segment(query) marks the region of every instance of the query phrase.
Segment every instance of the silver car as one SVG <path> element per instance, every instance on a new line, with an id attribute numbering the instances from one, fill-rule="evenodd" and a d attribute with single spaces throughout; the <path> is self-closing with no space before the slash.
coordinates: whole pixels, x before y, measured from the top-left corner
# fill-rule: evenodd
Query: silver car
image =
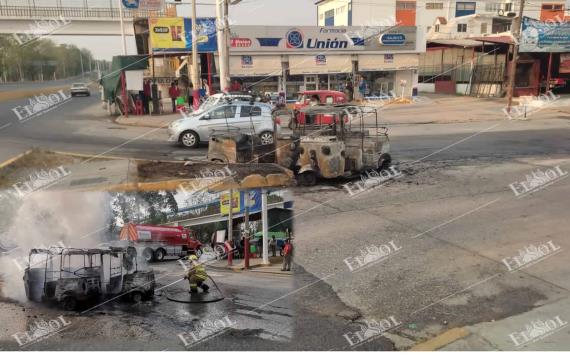
<path id="1" fill-rule="evenodd" d="M 71 87 L 71 96 L 81 95 L 90 96 L 90 91 L 86 84 L 84 83 L 73 83 Z"/>
<path id="2" fill-rule="evenodd" d="M 274 123 L 271 112 L 271 106 L 264 103 L 234 102 L 232 103 L 219 105 L 175 121 L 170 124 L 168 128 L 168 141 L 181 143 L 184 147 L 196 148 L 202 142 L 208 142 L 212 133 L 234 130 L 249 134 L 258 135 L 261 139 L 261 143 L 265 145 L 274 143 L 274 134 L 279 134 L 280 128 L 279 124 Z"/>

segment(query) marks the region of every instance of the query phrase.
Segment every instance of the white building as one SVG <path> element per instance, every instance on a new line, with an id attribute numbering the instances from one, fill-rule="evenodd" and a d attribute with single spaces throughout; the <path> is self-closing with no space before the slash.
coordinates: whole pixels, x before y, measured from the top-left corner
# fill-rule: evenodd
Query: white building
<path id="1" fill-rule="evenodd" d="M 393 25 L 397 22 L 405 26 L 417 26 L 429 32 L 438 18 L 443 18 L 449 22 L 453 19 L 471 15 L 480 15 L 508 20 L 518 14 L 519 0 L 502 0 L 497 1 L 489 0 L 478 1 L 436 0 L 417 1 L 413 0 L 316 0 L 318 26 L 346 26 Z M 539 0 L 531 2 L 526 2 L 524 16 L 542 20 L 553 19 L 565 20 L 566 15 L 565 0 Z M 500 31 L 492 32 L 493 28 L 489 21 L 487 29 L 483 28 L 473 32 L 495 33 Z M 468 26 L 466 32 L 472 31 Z"/>

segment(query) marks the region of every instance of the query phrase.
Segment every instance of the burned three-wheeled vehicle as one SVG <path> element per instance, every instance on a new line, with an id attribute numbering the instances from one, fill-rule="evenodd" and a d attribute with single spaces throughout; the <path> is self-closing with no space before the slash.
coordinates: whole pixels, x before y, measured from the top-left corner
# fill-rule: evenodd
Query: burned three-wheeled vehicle
<path id="1" fill-rule="evenodd" d="M 230 163 L 276 163 L 293 171 L 301 185 L 315 185 L 318 178 L 327 178 L 348 177 L 359 174 L 367 170 L 385 170 L 391 165 L 390 146 L 387 126 L 379 124 L 378 111 L 373 107 L 350 105 L 342 105 L 332 106 L 320 105 L 303 108 L 302 111 L 307 119 L 302 123 L 297 125 L 288 133 L 281 133 L 271 145 L 262 145 L 256 142 L 256 137 L 242 133 L 214 135 L 210 142 L 208 156 L 209 160 Z M 276 116 L 284 116 L 283 112 L 275 111 L 275 123 L 282 121 Z"/>
<path id="2" fill-rule="evenodd" d="M 304 185 L 314 185 L 318 178 L 326 178 L 349 177 L 367 170 L 375 170 L 380 171 L 388 168 L 391 164 L 390 145 L 387 126 L 379 124 L 378 112 L 376 108 L 372 107 L 352 105 L 338 105 L 336 106 L 313 106 L 302 109 L 307 120 L 293 129 L 294 141 L 290 148 L 293 153 L 293 168 L 299 182 Z M 321 118 L 311 120 L 310 117 Z M 306 124 L 311 121 L 315 124 Z"/>
<path id="3" fill-rule="evenodd" d="M 24 281 L 27 298 L 32 301 L 48 303 L 59 303 L 65 310 L 75 310 L 80 303 L 92 303 L 118 296 L 127 298 L 134 302 L 139 302 L 144 299 L 150 299 L 154 294 L 155 283 L 154 272 L 149 269 L 139 267 L 135 250 L 130 248 L 112 247 L 97 249 L 86 249 L 54 247 L 47 249 L 31 249 L 29 256 L 29 264 L 25 270 Z"/>

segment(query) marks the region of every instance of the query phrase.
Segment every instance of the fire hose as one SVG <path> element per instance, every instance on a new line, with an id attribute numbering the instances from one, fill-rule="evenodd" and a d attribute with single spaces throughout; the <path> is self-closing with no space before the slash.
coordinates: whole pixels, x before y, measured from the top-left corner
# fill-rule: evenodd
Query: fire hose
<path id="1" fill-rule="evenodd" d="M 199 299 L 201 300 L 193 300 L 192 296 L 195 294 L 191 294 L 189 299 L 177 298 L 169 293 L 167 288 L 165 291 L 166 298 L 171 301 L 181 303 L 192 304 L 196 303 L 197 304 L 211 303 L 220 301 L 226 299 L 221 290 L 212 277 L 208 276 L 208 279 L 210 279 L 217 290 L 220 296 L 216 298 L 209 300 Z M 181 281 L 185 280 L 185 278 L 182 278 L 166 286 L 167 287 L 178 283 Z M 203 297 L 207 293 L 200 293 L 199 295 Z M 189 295 L 185 292 L 184 292 L 187 297 Z"/>

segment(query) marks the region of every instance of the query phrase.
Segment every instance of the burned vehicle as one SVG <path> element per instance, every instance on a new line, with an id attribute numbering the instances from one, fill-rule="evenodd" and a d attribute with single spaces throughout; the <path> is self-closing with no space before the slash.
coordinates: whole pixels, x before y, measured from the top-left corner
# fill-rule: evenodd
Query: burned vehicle
<path id="1" fill-rule="evenodd" d="M 301 109 L 307 118 L 318 116 L 327 120 L 318 120 L 317 124 L 300 123 L 289 133 L 284 133 L 275 138 L 273 145 L 261 145 L 255 142 L 255 137 L 238 132 L 226 132 L 213 136 L 210 142 L 208 154 L 208 160 L 229 163 L 275 163 L 294 172 L 299 183 L 308 186 L 314 185 L 319 178 L 349 177 L 371 169 L 380 171 L 388 168 L 391 164 L 390 143 L 387 126 L 379 124 L 378 110 L 373 107 L 350 105 L 338 105 L 334 106 L 320 105 Z M 281 122 L 277 116 L 274 122 Z M 283 113 L 275 112 L 275 116 Z"/>
<path id="2" fill-rule="evenodd" d="M 307 124 L 301 124 L 293 130 L 295 136 L 299 137 L 290 148 L 294 151 L 295 171 L 298 178 L 299 183 L 303 185 L 315 185 L 318 178 L 325 178 L 348 177 L 372 169 L 379 171 L 387 168 L 391 165 L 390 146 L 387 126 L 381 126 L 378 121 L 378 112 L 376 108 L 364 106 L 348 105 L 338 105 L 336 106 L 313 106 L 302 109 L 307 117 L 314 116 L 328 117 L 327 124 L 320 123 L 311 125 Z"/>
<path id="3" fill-rule="evenodd" d="M 282 112 L 278 110 L 273 110 L 271 114 L 274 136 L 271 140 L 266 140 L 260 133 L 256 131 L 254 123 L 257 119 L 251 111 L 247 119 L 252 123 L 242 128 L 228 125 L 224 128 L 211 131 L 208 149 L 208 160 L 213 162 L 228 163 L 275 163 L 276 159 L 275 155 L 277 144 L 277 140 L 281 133 L 281 118 Z"/>
<path id="4" fill-rule="evenodd" d="M 155 285 L 154 272 L 139 267 L 136 254 L 136 250 L 117 247 L 110 247 L 102 249 L 87 249 L 52 247 L 48 249 L 31 249 L 29 256 L 29 262 L 24 273 L 24 284 L 27 298 L 32 301 L 46 303 L 57 303 L 67 310 L 73 310 L 83 303 L 96 302 L 118 296 L 127 297 L 134 302 L 139 302 L 146 298 L 153 298 Z"/>

